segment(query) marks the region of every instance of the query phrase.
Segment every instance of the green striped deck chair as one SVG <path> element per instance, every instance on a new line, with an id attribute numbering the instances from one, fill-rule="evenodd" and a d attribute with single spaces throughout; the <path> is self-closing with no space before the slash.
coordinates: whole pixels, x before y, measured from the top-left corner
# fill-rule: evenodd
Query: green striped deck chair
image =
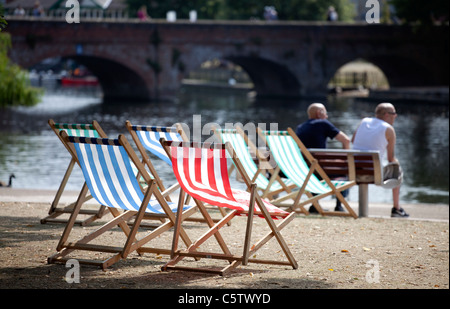
<path id="1" fill-rule="evenodd" d="M 269 180 L 265 175 L 267 170 L 272 176 L 274 173 L 273 167 L 271 167 L 266 157 L 262 155 L 256 146 L 251 142 L 246 134 L 240 127 L 236 127 L 236 129 L 223 129 L 215 128 L 214 133 L 220 138 L 223 143 L 230 142 L 246 173 L 248 175 L 252 182 L 256 183 L 258 190 L 262 191 L 261 197 L 271 200 L 276 196 L 283 192 L 290 193 L 295 186 L 291 180 L 282 178 L 276 175 Z M 251 154 L 253 153 L 258 160 L 258 166 Z M 229 174 L 231 174 L 234 168 L 234 163 L 229 170 Z"/>
<path id="2" fill-rule="evenodd" d="M 294 199 L 293 209 L 300 208 L 303 212 L 308 213 L 304 206 L 305 204 L 314 203 L 314 205 L 321 215 L 327 215 L 350 216 L 357 218 L 356 214 L 342 195 L 341 192 L 355 185 L 356 181 L 332 181 L 319 165 L 318 162 L 311 154 L 291 128 L 286 131 L 264 131 L 258 128 L 258 133 L 266 143 L 270 150 L 280 170 L 301 189 L 290 196 Z M 347 212 L 324 211 L 316 201 L 331 195 L 335 195 L 346 208 Z M 309 197 L 302 201 L 301 198 L 304 193 Z M 315 176 L 316 172 L 322 180 Z M 314 197 L 311 193 L 317 194 Z"/>
<path id="3" fill-rule="evenodd" d="M 74 253 L 78 255 L 77 260 L 81 263 L 96 265 L 104 269 L 122 259 L 126 259 L 131 252 L 165 254 L 171 254 L 170 242 L 165 241 L 159 245 L 146 246 L 149 241 L 156 240 L 161 234 L 170 230 L 175 224 L 176 218 L 175 213 L 180 210 L 179 220 L 183 221 L 185 217 L 192 215 L 196 210 L 196 206 L 178 205 L 167 201 L 159 190 L 155 181 L 150 176 L 125 137 L 121 135 L 116 139 L 81 137 L 68 136 L 63 130 L 60 135 L 71 154 L 81 168 L 85 182 L 72 213 L 57 246 L 55 254 L 48 258 L 48 263 L 65 263 Z M 113 217 L 109 221 L 80 239 L 76 240 L 70 235 L 76 219 L 84 202 L 84 197 L 89 190 L 98 203 L 106 207 Z M 140 229 L 144 215 L 156 219 L 167 219 L 155 229 Z M 105 232 L 111 238 L 111 234 L 118 225 L 119 229 L 113 237 L 114 246 L 109 245 L 103 245 Z M 133 163 L 148 185 L 145 189 L 140 185 L 133 167 Z M 180 227 L 181 237 L 187 247 L 192 244 L 184 229 Z M 133 225 L 129 226 L 127 221 L 135 217 Z"/>
<path id="4" fill-rule="evenodd" d="M 67 223 L 67 219 L 60 217 L 71 212 L 76 202 L 74 202 L 64 207 L 58 207 L 59 202 L 72 172 L 76 161 L 72 158 L 69 164 L 51 205 L 47 216 L 41 219 L 41 224 L 50 223 Z M 55 123 L 53 119 L 49 119 L 48 124 L 64 145 L 68 150 L 67 146 L 60 137 L 60 132 L 65 131 L 69 136 L 90 137 L 96 137 L 107 138 L 106 134 L 95 119 L 91 124 L 77 124 Z M 80 214 L 85 215 L 83 220 L 78 220 L 76 224 L 84 226 L 102 217 L 104 212 L 104 207 L 100 207 L 99 209 L 84 209 L 80 211 Z M 93 197 L 89 195 L 85 197 L 87 201 Z"/>

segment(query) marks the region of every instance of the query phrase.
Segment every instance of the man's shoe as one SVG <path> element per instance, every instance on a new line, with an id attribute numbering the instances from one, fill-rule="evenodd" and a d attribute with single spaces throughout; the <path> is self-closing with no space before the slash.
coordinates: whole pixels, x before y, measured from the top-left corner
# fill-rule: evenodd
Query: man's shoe
<path id="1" fill-rule="evenodd" d="M 309 213 L 315 214 L 319 214 L 319 213 L 315 207 L 313 206 L 315 205 L 311 205 L 308 211 L 309 211 Z M 329 209 L 322 208 L 323 211 L 328 211 Z"/>
<path id="2" fill-rule="evenodd" d="M 405 218 L 409 217 L 409 214 L 406 213 L 403 208 L 397 209 L 396 208 L 392 208 L 391 215 L 391 217 L 394 217 Z"/>
<path id="3" fill-rule="evenodd" d="M 319 214 L 319 213 L 316 208 L 312 205 L 311 205 L 308 211 L 309 211 L 309 213 L 315 214 Z"/>
<path id="4" fill-rule="evenodd" d="M 344 208 L 340 205 L 336 205 L 335 209 L 333 210 L 337 211 L 342 212 L 344 211 Z"/>

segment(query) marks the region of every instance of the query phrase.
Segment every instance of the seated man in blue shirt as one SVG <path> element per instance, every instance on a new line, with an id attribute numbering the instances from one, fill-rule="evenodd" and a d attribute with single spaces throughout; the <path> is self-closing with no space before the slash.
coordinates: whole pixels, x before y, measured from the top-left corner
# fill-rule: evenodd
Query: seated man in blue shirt
<path id="1" fill-rule="evenodd" d="M 328 119 L 327 111 L 324 105 L 320 103 L 312 103 L 307 110 L 309 120 L 301 124 L 296 129 L 296 134 L 302 142 L 307 148 L 327 148 L 327 138 L 334 139 L 342 143 L 343 149 L 350 149 L 350 138 L 344 133 L 335 127 Z M 337 200 L 335 211 L 344 211 L 339 200 Z M 313 213 L 318 213 L 314 206 L 311 206 L 309 211 Z M 342 192 L 342 193 L 345 198 L 348 194 L 348 189 Z"/>

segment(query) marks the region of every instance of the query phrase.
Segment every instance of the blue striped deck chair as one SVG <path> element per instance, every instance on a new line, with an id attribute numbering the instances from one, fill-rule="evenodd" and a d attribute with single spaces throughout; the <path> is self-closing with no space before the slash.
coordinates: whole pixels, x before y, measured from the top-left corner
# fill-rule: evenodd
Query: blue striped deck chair
<path id="1" fill-rule="evenodd" d="M 355 185 L 356 181 L 332 181 L 301 141 L 291 128 L 286 131 L 264 131 L 258 128 L 258 133 L 266 143 L 270 150 L 277 164 L 282 172 L 300 188 L 300 190 L 291 194 L 294 199 L 293 209 L 300 207 L 303 213 L 309 214 L 303 206 L 312 202 L 321 215 L 351 216 L 357 218 L 356 214 L 342 195 L 341 192 Z M 346 208 L 347 212 L 326 211 L 321 208 L 317 201 L 331 195 L 335 195 Z M 303 201 L 300 200 L 304 192 L 309 198 Z M 316 172 L 322 179 L 321 181 L 315 174 Z M 318 194 L 313 197 L 311 193 Z"/>
<path id="2" fill-rule="evenodd" d="M 137 125 L 132 125 L 130 121 L 126 120 L 126 126 L 142 157 L 142 163 L 147 166 L 151 174 L 155 179 L 158 185 L 164 191 L 166 190 L 162 181 L 154 167 L 148 153 L 148 151 L 171 166 L 172 163 L 161 145 L 160 140 L 161 138 L 172 141 L 183 141 L 184 135 L 178 128 L 174 127 L 153 126 Z M 178 187 L 177 183 L 173 186 L 169 192 L 175 191 Z"/>
<path id="3" fill-rule="evenodd" d="M 171 127 L 157 126 L 133 125 L 130 121 L 126 120 L 126 126 L 142 157 L 142 163 L 147 166 L 151 174 L 156 180 L 158 185 L 165 193 L 166 199 L 170 200 L 170 197 L 166 193 L 168 194 L 173 192 L 179 188 L 179 183 L 177 182 L 167 189 L 164 186 L 162 179 L 159 177 L 157 172 L 153 165 L 148 153 L 148 151 L 171 166 L 173 164 L 160 142 L 161 139 L 168 141 L 180 142 L 189 140 L 179 124 Z M 225 209 L 219 208 L 219 211 L 223 217 L 226 215 Z M 189 218 L 188 221 L 199 221 L 195 218 Z M 186 204 L 189 203 L 190 197 L 189 195 L 186 200 Z"/>
<path id="4" fill-rule="evenodd" d="M 139 253 L 148 252 L 160 254 L 170 254 L 170 249 L 148 247 L 144 247 L 150 240 L 154 239 L 174 226 L 176 212 L 178 208 L 176 204 L 166 201 L 157 187 L 156 183 L 147 172 L 129 143 L 123 135 L 119 135 L 118 139 L 94 138 L 68 136 L 66 132 L 62 131 L 61 136 L 70 149 L 70 153 L 79 164 L 82 170 L 85 182 L 73 211 L 65 228 L 57 247 L 57 253 L 47 259 L 49 263 L 60 263 L 68 260 L 68 255 L 74 251 L 91 251 L 109 253 L 109 257 L 103 260 L 87 261 L 83 259 L 77 259 L 82 263 L 98 265 L 104 269 L 122 259 L 126 258 L 130 253 L 135 251 Z M 75 220 L 83 203 L 83 198 L 89 190 L 98 203 L 107 207 L 113 218 L 98 229 L 77 241 L 73 242 L 68 241 Z M 125 236 L 120 245 L 115 247 L 100 245 L 100 236 L 106 232 L 110 233 L 113 227 L 120 227 Z M 141 232 L 147 234 L 137 240 L 138 232 L 144 216 L 150 216 L 169 219 L 153 230 Z M 140 185 L 133 169 L 132 162 L 149 185 L 144 189 Z M 181 217 L 184 218 L 191 215 L 195 211 L 195 207 L 182 205 Z M 189 238 L 182 228 L 182 238 L 187 247 L 192 244 Z M 134 223 L 130 229 L 127 221 L 134 216 Z M 91 244 L 95 238 L 97 244 Z M 118 240 L 120 236 L 113 236 Z"/>
<path id="5" fill-rule="evenodd" d="M 72 158 L 69 164 L 49 210 L 48 215 L 40 220 L 41 224 L 52 223 L 67 223 L 67 219 L 60 217 L 71 212 L 75 203 L 74 202 L 64 207 L 58 207 L 59 202 L 72 172 L 76 161 Z M 61 139 L 59 133 L 64 130 L 69 136 L 92 137 L 98 137 L 107 138 L 106 134 L 95 119 L 91 124 L 79 124 L 55 123 L 53 119 L 49 119 L 48 123 L 53 132 L 55 133 L 67 149 L 67 147 Z M 98 210 L 92 209 L 84 209 L 80 211 L 80 214 L 85 215 L 83 220 L 78 220 L 75 224 L 83 226 L 88 224 L 102 217 L 104 212 L 104 207 L 100 207 Z M 87 201 L 93 197 L 89 195 L 86 198 Z"/>
<path id="6" fill-rule="evenodd" d="M 245 171 L 252 181 L 256 183 L 258 189 L 262 192 L 261 197 L 271 200 L 276 196 L 284 192 L 289 194 L 294 186 L 292 181 L 284 179 L 278 176 L 268 179 L 265 175 L 266 170 L 272 174 L 274 173 L 273 168 L 268 161 L 266 157 L 262 155 L 255 145 L 251 142 L 246 134 L 240 127 L 236 127 L 236 129 L 223 129 L 215 128 L 214 132 L 220 139 L 224 143 L 228 142 L 231 144 Z M 230 165 L 229 174 L 233 171 L 235 165 Z M 258 161 L 258 166 L 255 162 L 252 152 Z"/>

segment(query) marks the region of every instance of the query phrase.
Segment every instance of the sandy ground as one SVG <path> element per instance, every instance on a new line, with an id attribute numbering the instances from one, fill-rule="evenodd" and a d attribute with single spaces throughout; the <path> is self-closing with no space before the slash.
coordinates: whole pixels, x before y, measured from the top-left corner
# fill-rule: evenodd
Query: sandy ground
<path id="1" fill-rule="evenodd" d="M 104 271 L 94 266 L 80 266 L 80 283 L 69 283 L 66 279 L 71 267 L 67 265 L 47 263 L 47 257 L 54 253 L 64 225 L 60 224 L 40 224 L 40 220 L 47 214 L 49 204 L 37 198 L 34 202 L 17 201 L 3 201 L 0 197 L 0 289 L 93 289 L 97 288 L 130 289 L 150 288 L 155 289 L 264 289 L 374 289 L 449 289 L 449 232 L 448 207 L 443 209 L 445 219 L 392 219 L 387 217 L 349 218 L 310 216 L 299 215 L 281 232 L 299 265 L 298 270 L 285 266 L 254 264 L 242 266 L 226 277 L 188 272 L 161 272 L 161 266 L 169 259 L 166 255 L 145 254 L 141 256 L 135 253 Z M 246 220 L 241 216 L 230 226 L 224 228 L 223 234 L 232 252 L 241 253 Z M 256 258 L 286 260 L 276 241 L 272 240 L 256 254 Z M 99 226 L 110 218 L 109 214 L 87 227 L 76 227 L 70 238 L 76 239 Z M 121 244 L 122 232 L 115 228 L 102 239 L 103 244 Z M 197 262 L 192 259 L 186 259 L 185 266 L 225 266 L 223 262 L 204 259 Z M 186 230 L 193 239 L 204 231 L 204 224 L 191 222 L 186 224 Z M 172 234 L 166 233 L 147 244 L 169 248 Z M 254 239 L 268 231 L 263 220 L 255 219 Z M 207 242 L 203 250 L 216 250 L 215 242 Z M 90 252 L 88 258 L 98 258 L 97 253 Z"/>

